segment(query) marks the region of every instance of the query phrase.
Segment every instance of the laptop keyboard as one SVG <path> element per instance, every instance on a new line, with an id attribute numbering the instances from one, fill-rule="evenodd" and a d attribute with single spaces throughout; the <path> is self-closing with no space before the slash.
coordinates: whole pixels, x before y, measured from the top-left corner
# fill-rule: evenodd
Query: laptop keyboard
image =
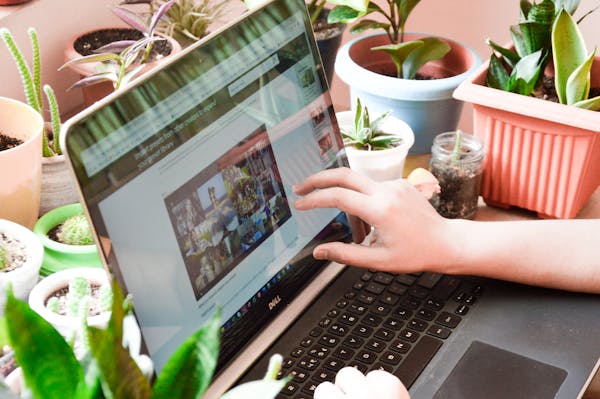
<path id="1" fill-rule="evenodd" d="M 308 399 L 313 397 L 314 388 L 323 381 L 334 381 L 336 372 L 346 366 L 353 366 L 364 372 L 377 369 L 383 369 L 397 376 L 407 388 L 411 386 L 443 344 L 459 325 L 481 294 L 482 287 L 467 282 L 458 277 L 426 272 L 413 274 L 395 275 L 371 270 L 363 273 L 350 290 L 343 295 L 284 359 L 281 375 L 293 375 L 293 380 L 283 389 L 278 398 Z"/>

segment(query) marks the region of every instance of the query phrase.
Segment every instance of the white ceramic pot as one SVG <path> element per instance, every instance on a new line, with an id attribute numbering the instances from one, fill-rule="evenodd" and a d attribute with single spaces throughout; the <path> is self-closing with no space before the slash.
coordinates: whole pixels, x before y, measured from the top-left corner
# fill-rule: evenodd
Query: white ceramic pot
<path id="1" fill-rule="evenodd" d="M 38 276 L 43 257 L 43 247 L 37 236 L 30 230 L 16 223 L 4 219 L 0 219 L 0 233 L 5 232 L 12 237 L 24 245 L 27 258 L 23 265 L 9 272 L 0 272 L 0 314 L 4 314 L 4 309 L 6 298 L 6 286 L 8 283 L 12 284 L 13 292 L 16 297 L 23 300 L 27 300 L 28 295 L 38 280 Z"/>
<path id="2" fill-rule="evenodd" d="M 77 268 L 65 269 L 52 274 L 41 280 L 31 291 L 29 297 L 29 306 L 55 327 L 55 329 L 65 337 L 70 338 L 75 330 L 77 332 L 81 323 L 79 318 L 75 317 L 60 315 L 51 311 L 46 308 L 46 302 L 49 296 L 60 289 L 67 287 L 71 279 L 78 276 L 85 277 L 90 283 L 100 285 L 109 284 L 108 274 L 104 269 L 81 267 Z M 104 312 L 96 316 L 88 317 L 87 321 L 88 325 L 102 328 L 106 327 L 110 317 L 110 312 Z"/>
<path id="3" fill-rule="evenodd" d="M 393 116 L 389 116 L 382 125 L 382 130 L 397 135 L 403 139 L 400 145 L 390 149 L 372 151 L 360 150 L 353 147 L 346 146 L 345 148 L 350 168 L 364 174 L 377 181 L 382 181 L 398 179 L 402 177 L 405 160 L 409 150 L 414 143 L 414 135 L 410 126 L 405 122 Z M 338 112 L 336 115 L 340 127 L 349 127 L 353 125 L 355 113 L 352 111 Z M 373 118 L 378 117 L 373 114 Z"/>

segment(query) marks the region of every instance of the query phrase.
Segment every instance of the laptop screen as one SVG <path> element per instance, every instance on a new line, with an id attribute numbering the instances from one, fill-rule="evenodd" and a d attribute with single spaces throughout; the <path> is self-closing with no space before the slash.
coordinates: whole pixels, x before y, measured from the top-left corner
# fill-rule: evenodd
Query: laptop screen
<path id="1" fill-rule="evenodd" d="M 314 172 L 344 164 L 342 143 L 303 1 L 299 0 L 276 0 L 180 54 L 177 59 L 66 123 L 65 147 L 101 244 L 102 252 L 112 273 L 132 297 L 147 350 L 159 371 L 176 348 L 220 307 L 223 321 L 223 342 L 219 364 L 221 368 L 318 273 L 325 263 L 313 260 L 310 250 L 321 241 L 350 239 L 347 219 L 334 208 L 298 213 L 293 206 L 292 186 Z"/>

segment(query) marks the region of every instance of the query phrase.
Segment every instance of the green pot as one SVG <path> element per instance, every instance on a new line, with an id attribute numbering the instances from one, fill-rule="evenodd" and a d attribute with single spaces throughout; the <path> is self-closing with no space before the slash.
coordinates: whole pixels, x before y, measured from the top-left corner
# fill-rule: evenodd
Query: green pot
<path id="1" fill-rule="evenodd" d="M 48 237 L 48 232 L 71 216 L 83 213 L 83 209 L 80 203 L 76 203 L 56 208 L 48 212 L 39 219 L 34 227 L 34 232 L 42 242 L 44 247 L 44 257 L 40 271 L 40 275 L 46 276 L 60 270 L 68 269 L 76 267 L 93 267 L 102 268 L 102 264 L 95 244 L 89 245 L 68 245 L 53 240 Z"/>

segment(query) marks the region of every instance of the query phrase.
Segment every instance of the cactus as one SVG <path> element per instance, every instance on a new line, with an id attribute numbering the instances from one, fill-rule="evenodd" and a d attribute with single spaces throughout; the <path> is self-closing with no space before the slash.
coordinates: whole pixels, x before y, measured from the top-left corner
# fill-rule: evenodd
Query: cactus
<path id="1" fill-rule="evenodd" d="M 0 245 L 0 271 L 4 270 L 8 265 L 9 260 L 8 257 L 8 252 L 4 246 Z"/>
<path id="2" fill-rule="evenodd" d="M 111 287 L 108 285 L 102 285 L 99 290 L 99 305 L 100 311 L 104 312 L 108 312 L 112 309 L 113 297 L 113 293 Z"/>
<path id="3" fill-rule="evenodd" d="M 85 277 L 77 276 L 72 279 L 69 283 L 69 289 L 67 305 L 67 315 L 74 317 L 80 315 L 80 303 L 83 303 L 85 299 L 91 297 L 91 289 L 89 281 Z"/>
<path id="4" fill-rule="evenodd" d="M 85 215 L 81 214 L 77 214 L 68 218 L 61 226 L 57 234 L 57 236 L 60 242 L 70 245 L 88 245 L 94 243 L 93 237 L 89 223 Z"/>
<path id="5" fill-rule="evenodd" d="M 59 313 L 59 302 L 58 298 L 53 296 L 54 297 L 49 298 L 46 304 L 46 308 L 50 311 L 54 313 Z"/>

